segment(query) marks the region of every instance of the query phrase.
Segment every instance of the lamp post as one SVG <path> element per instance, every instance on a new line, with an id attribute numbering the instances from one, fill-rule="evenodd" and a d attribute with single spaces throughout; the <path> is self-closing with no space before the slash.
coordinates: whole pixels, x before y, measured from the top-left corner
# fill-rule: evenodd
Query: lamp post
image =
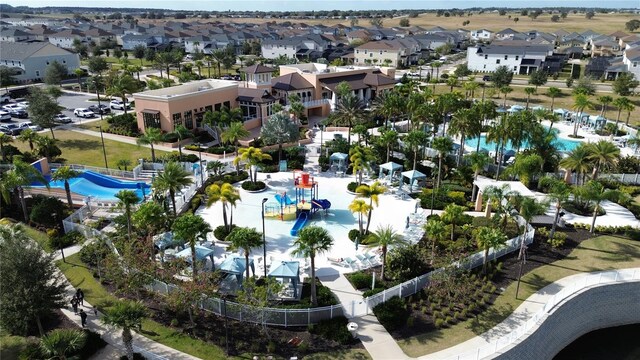
<path id="1" fill-rule="evenodd" d="M 199 159 L 200 168 L 199 166 L 201 185 L 201 187 L 204 183 L 203 176 L 203 163 L 201 155 L 201 145 L 199 141 L 197 144 L 198 147 Z"/>
<path id="2" fill-rule="evenodd" d="M 108 165 L 106 151 L 103 134 L 102 127 L 103 126 L 99 126 L 101 141 L 102 142 L 103 154 L 105 164 L 105 168 L 108 169 Z"/>
<path id="3" fill-rule="evenodd" d="M 262 223 L 263 251 L 263 262 L 264 272 L 265 282 L 267 277 L 266 256 L 266 247 L 265 226 L 264 204 L 268 201 L 268 198 L 263 198 L 261 206 L 262 211 L 261 216 L 262 214 Z"/>

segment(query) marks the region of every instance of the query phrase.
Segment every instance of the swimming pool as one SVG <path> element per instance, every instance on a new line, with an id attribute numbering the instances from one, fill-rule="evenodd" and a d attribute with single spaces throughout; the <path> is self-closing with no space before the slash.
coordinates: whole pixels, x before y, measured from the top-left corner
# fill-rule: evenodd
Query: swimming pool
<path id="1" fill-rule="evenodd" d="M 90 171 L 85 171 L 78 177 L 69 180 L 70 189 L 74 193 L 85 196 L 90 196 L 95 199 L 106 200 L 118 200 L 115 196 L 118 192 L 125 189 L 135 191 L 140 199 L 144 199 L 144 195 L 150 195 L 150 185 L 143 182 L 125 181 L 117 179 L 104 175 Z M 64 189 L 64 181 L 49 181 L 50 188 Z M 44 187 L 44 184 L 33 184 L 32 187 Z"/>
<path id="2" fill-rule="evenodd" d="M 477 138 L 469 139 L 465 140 L 465 145 L 475 149 L 476 149 L 479 140 L 480 142 L 480 148 L 489 151 L 495 151 L 496 143 L 486 141 L 486 135 L 481 135 L 479 139 Z M 570 151 L 578 147 L 581 142 L 572 140 L 557 138 L 554 143 L 560 151 Z M 512 143 L 508 142 L 505 147 L 505 151 L 512 150 L 517 150 L 510 144 Z M 528 148 L 529 144 L 526 141 L 521 148 Z"/>

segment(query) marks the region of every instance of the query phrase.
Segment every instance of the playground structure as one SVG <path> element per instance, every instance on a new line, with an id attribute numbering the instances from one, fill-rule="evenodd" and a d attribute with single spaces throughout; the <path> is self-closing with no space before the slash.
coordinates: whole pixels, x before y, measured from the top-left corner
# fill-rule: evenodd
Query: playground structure
<path id="1" fill-rule="evenodd" d="M 294 181 L 294 186 L 295 200 L 291 199 L 286 192 L 275 194 L 276 204 L 268 204 L 265 208 L 265 217 L 279 219 L 285 221 L 296 220 L 290 232 L 291 236 L 296 236 L 300 230 L 304 227 L 311 217 L 314 214 L 319 210 L 327 211 L 331 207 L 331 203 L 326 199 L 318 199 L 318 183 L 307 172 L 293 171 Z"/>

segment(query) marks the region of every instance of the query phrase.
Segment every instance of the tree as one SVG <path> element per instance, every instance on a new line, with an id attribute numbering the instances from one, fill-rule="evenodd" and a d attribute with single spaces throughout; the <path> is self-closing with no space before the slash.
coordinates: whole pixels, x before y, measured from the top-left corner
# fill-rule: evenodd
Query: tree
<path id="1" fill-rule="evenodd" d="M 420 130 L 413 130 L 408 133 L 403 139 L 406 145 L 412 150 L 413 154 L 413 170 L 415 170 L 417 165 L 418 153 L 421 147 L 425 145 L 428 139 L 427 134 Z"/>
<path id="2" fill-rule="evenodd" d="M 317 306 L 315 266 L 315 256 L 327 252 L 333 245 L 334 240 L 327 230 L 318 226 L 308 226 L 300 230 L 298 239 L 294 240 L 294 253 L 306 257 L 310 257 L 311 283 L 311 301 L 313 306 Z"/>
<path id="3" fill-rule="evenodd" d="M 475 109 L 469 109 L 461 108 L 455 112 L 449 126 L 449 133 L 453 135 L 460 135 L 460 147 L 457 159 L 457 164 L 459 166 L 464 152 L 464 146 L 466 138 L 475 138 L 480 136 L 482 129 L 482 123 Z"/>
<path id="4" fill-rule="evenodd" d="M 444 222 L 435 218 L 430 218 L 424 226 L 425 232 L 427 236 L 431 241 L 431 255 L 430 264 L 433 265 L 435 258 L 435 251 L 437 243 L 443 241 L 446 236 L 446 226 Z"/>
<path id="5" fill-rule="evenodd" d="M 476 239 L 477 245 L 479 249 L 483 250 L 483 273 L 486 273 L 489 251 L 492 247 L 495 251 L 506 243 L 507 237 L 502 233 L 500 229 L 487 227 L 480 227 L 476 232 Z"/>
<path id="6" fill-rule="evenodd" d="M 125 215 L 127 220 L 127 231 L 129 240 L 132 240 L 131 236 L 132 232 L 132 228 L 131 211 L 132 206 L 140 202 L 140 199 L 135 191 L 131 190 L 125 190 L 121 190 L 114 196 L 119 200 L 120 204 L 124 207 L 125 211 Z"/>
<path id="7" fill-rule="evenodd" d="M 183 158 L 182 153 L 182 141 L 192 136 L 192 135 L 191 131 L 184 126 L 182 125 L 177 125 L 174 130 L 173 132 L 177 137 L 178 140 L 179 156 L 181 162 Z"/>
<path id="8" fill-rule="evenodd" d="M 633 19 L 625 23 L 625 29 L 632 32 L 636 31 L 639 27 L 640 29 L 640 20 L 636 19 Z"/>
<path id="9" fill-rule="evenodd" d="M 512 191 L 508 185 L 505 184 L 499 187 L 497 186 L 488 186 L 483 193 L 487 200 L 487 217 L 490 217 L 490 205 L 494 206 L 496 215 L 499 220 L 500 231 L 505 232 L 510 214 L 508 210 L 510 204 L 510 200 L 519 193 Z"/>
<path id="10" fill-rule="evenodd" d="M 580 93 L 574 96 L 574 101 L 573 108 L 577 114 L 574 126 L 573 135 L 575 137 L 577 137 L 578 128 L 581 123 L 583 113 L 585 109 L 594 107 L 592 103 L 587 95 Z"/>
<path id="11" fill-rule="evenodd" d="M 36 142 L 40 136 L 37 132 L 31 129 L 28 128 L 23 131 L 20 134 L 17 138 L 19 141 L 26 142 L 29 144 L 30 149 L 33 153 L 34 147 L 34 142 Z M 8 135 L 4 134 L 2 134 L 6 136 Z M 10 138 L 10 136 L 7 137 Z M 1 148 L 0 151 L 2 151 Z"/>
<path id="12" fill-rule="evenodd" d="M 442 177 L 441 175 L 442 169 L 442 162 L 447 154 L 452 150 L 453 146 L 453 142 L 450 138 L 446 137 L 436 137 L 433 141 L 432 146 L 438 153 L 438 174 L 435 188 L 439 188 Z"/>
<path id="13" fill-rule="evenodd" d="M 162 141 L 163 137 L 161 130 L 157 128 L 149 127 L 145 130 L 144 134 L 139 137 L 136 141 L 138 145 L 149 145 L 151 149 L 152 162 L 155 163 L 156 161 L 154 145 L 159 143 Z"/>
<path id="14" fill-rule="evenodd" d="M 172 226 L 172 230 L 175 238 L 189 244 L 191 251 L 191 260 L 193 280 L 195 282 L 197 278 L 197 260 L 195 247 L 198 240 L 202 241 L 206 241 L 207 234 L 211 232 L 212 230 L 209 224 L 200 216 L 188 213 L 175 219 L 175 220 Z"/>
<path id="15" fill-rule="evenodd" d="M 273 115 L 265 122 L 260 131 L 260 135 L 267 144 L 278 144 L 278 161 L 282 160 L 282 144 L 298 140 L 299 135 L 298 126 L 285 114 L 278 113 Z"/>
<path id="16" fill-rule="evenodd" d="M 150 254 L 154 254 L 155 247 L 155 243 L 153 243 L 153 237 L 161 231 L 166 226 L 167 218 L 163 207 L 155 202 L 143 202 L 131 216 L 131 221 L 138 233 L 145 237 L 150 250 Z"/>
<path id="17" fill-rule="evenodd" d="M 42 317 L 65 305 L 65 286 L 61 275 L 54 264 L 54 253 L 47 254 L 32 240 L 28 238 L 21 224 L 15 225 L 0 225 L 0 289 L 0 324 L 4 330 L 11 334 L 26 336 L 30 322 L 34 321 L 37 325 L 40 335 L 44 337 L 44 332 L 41 322 Z"/>
<path id="18" fill-rule="evenodd" d="M 263 161 L 272 159 L 269 154 L 264 154 L 260 148 L 249 147 L 239 149 L 239 156 L 233 160 L 234 165 L 238 166 L 239 162 L 245 162 L 249 172 L 249 178 L 252 183 L 256 183 L 258 170 L 257 166 Z M 253 170 L 255 167 L 255 171 Z"/>
<path id="19" fill-rule="evenodd" d="M 349 204 L 348 209 L 353 213 L 358 215 L 359 235 L 361 239 L 364 235 L 363 220 L 363 216 L 371 212 L 372 207 L 365 202 L 364 200 L 356 198 Z"/>
<path id="20" fill-rule="evenodd" d="M 529 87 L 525 87 L 524 90 L 527 96 L 526 105 L 526 109 L 529 109 L 529 106 L 531 95 L 535 95 L 537 92 L 536 88 Z"/>
<path id="21" fill-rule="evenodd" d="M 455 229 L 457 225 L 461 225 L 464 219 L 464 207 L 454 204 L 450 204 L 445 207 L 444 211 L 441 216 L 443 221 L 451 225 L 450 240 L 453 241 L 455 240 Z"/>
<path id="22" fill-rule="evenodd" d="M 550 177 L 545 177 L 540 180 L 540 186 L 548 188 L 547 196 L 552 203 L 554 203 L 555 208 L 554 221 L 551 230 L 549 234 L 549 239 L 553 239 L 556 230 L 560 215 L 560 211 L 564 203 L 568 200 L 571 193 L 570 189 L 566 182 Z"/>
<path id="23" fill-rule="evenodd" d="M 634 74 L 629 72 L 621 72 L 616 79 L 612 82 L 612 89 L 615 94 L 622 96 L 631 96 L 635 89 L 639 84 L 639 82 L 635 78 Z"/>
<path id="24" fill-rule="evenodd" d="M 503 107 L 504 109 L 506 107 L 507 95 L 513 91 L 513 88 L 512 88 L 508 86 L 502 86 L 504 87 L 499 88 L 500 94 L 501 92 L 504 96 Z"/>
<path id="25" fill-rule="evenodd" d="M 128 360 L 133 360 L 134 357 L 132 329 L 140 329 L 142 325 L 142 320 L 148 316 L 148 311 L 146 305 L 141 302 L 126 300 L 118 300 L 111 308 L 107 310 L 105 315 L 101 320 L 108 326 L 122 330 L 122 338 L 127 354 Z"/>
<path id="26" fill-rule="evenodd" d="M 358 96 L 357 96 L 350 91 L 339 98 L 336 105 L 337 105 L 334 113 L 335 119 L 339 124 L 348 125 L 348 136 L 347 140 L 350 145 L 351 143 L 351 131 L 352 127 L 363 122 L 366 117 L 364 110 L 364 105 Z"/>
<path id="27" fill-rule="evenodd" d="M 362 184 L 363 180 L 363 176 L 364 170 L 371 170 L 371 163 L 375 161 L 375 156 L 370 148 L 357 145 L 349 149 L 349 161 L 351 165 L 353 171 L 353 175 L 356 177 L 358 184 Z"/>
<path id="28" fill-rule="evenodd" d="M 382 27 L 383 25 L 383 19 L 381 18 L 376 18 L 378 17 L 369 19 L 371 26 L 376 27 Z"/>
<path id="29" fill-rule="evenodd" d="M 591 96 L 596 93 L 596 89 L 592 79 L 590 76 L 581 76 L 573 86 L 573 94 L 576 95 L 581 94 Z"/>
<path id="30" fill-rule="evenodd" d="M 182 188 L 193 184 L 193 180 L 188 172 L 184 169 L 180 163 L 174 162 L 170 162 L 165 165 L 163 171 L 158 174 L 155 178 L 152 185 L 156 189 L 163 192 L 168 190 L 171 198 L 174 216 L 177 216 L 177 210 L 175 199 L 175 193 Z"/>
<path id="31" fill-rule="evenodd" d="M 386 148 L 386 162 L 389 162 L 391 150 L 392 150 L 393 146 L 397 144 L 398 138 L 398 133 L 394 130 L 387 130 L 383 132 L 382 132 L 379 138 L 378 139 L 379 143 Z"/>
<path id="32" fill-rule="evenodd" d="M 507 169 L 511 175 L 517 175 L 519 179 L 525 186 L 529 187 L 532 179 L 534 179 L 542 172 L 544 160 L 538 153 L 520 153 L 516 155 L 513 165 Z"/>
<path id="33" fill-rule="evenodd" d="M 250 136 L 250 133 L 246 130 L 241 122 L 234 122 L 229 125 L 229 127 L 225 129 L 221 136 L 222 140 L 227 143 L 235 145 L 235 156 L 238 157 L 238 141 L 243 138 Z"/>
<path id="34" fill-rule="evenodd" d="M 256 228 L 238 227 L 232 230 L 225 240 L 231 243 L 231 249 L 244 251 L 246 272 L 246 278 L 249 279 L 250 275 L 249 256 L 252 249 L 263 245 L 262 234 L 254 229 Z"/>
<path id="35" fill-rule="evenodd" d="M 369 199 L 369 210 L 367 216 L 367 225 L 364 234 L 368 234 L 371 221 L 372 212 L 373 208 L 378 206 L 379 202 L 379 196 L 385 193 L 387 189 L 378 181 L 376 181 L 370 185 L 362 184 L 356 188 L 356 192 L 358 195 L 360 197 Z"/>
<path id="36" fill-rule="evenodd" d="M 584 182 L 584 178 L 586 174 L 591 168 L 590 152 L 588 148 L 585 143 L 583 143 L 571 151 L 570 151 L 568 156 L 560 161 L 560 166 L 565 169 L 576 173 L 576 183 Z"/>
<path id="37" fill-rule="evenodd" d="M 140 64 L 142 67 L 143 63 L 143 59 L 145 58 L 145 54 L 146 48 L 144 45 L 140 44 L 138 45 L 136 45 L 133 50 L 133 54 L 135 58 L 140 60 Z"/>
<path id="38" fill-rule="evenodd" d="M 63 181 L 69 207 L 73 212 L 73 204 L 69 182 L 69 180 L 80 176 L 80 172 L 72 169 L 68 166 L 63 166 L 59 168 L 52 174 L 51 179 L 53 181 Z"/>
<path id="39" fill-rule="evenodd" d="M 555 23 L 560 21 L 560 16 L 559 16 L 556 14 L 555 14 L 551 16 L 550 20 Z"/>
<path id="40" fill-rule="evenodd" d="M 68 356 L 80 350 L 84 346 L 87 336 L 83 331 L 74 329 L 55 329 L 50 332 L 40 340 L 40 348 L 44 354 L 53 358 L 62 360 L 66 360 Z"/>
<path id="41" fill-rule="evenodd" d="M 10 135 L 0 132 L 0 153 L 2 157 L 2 161 L 6 161 L 7 157 L 6 156 L 4 145 L 11 143 L 14 141 L 13 137 Z M 31 147 L 33 146 L 30 143 Z"/>
<path id="42" fill-rule="evenodd" d="M 95 57 L 90 57 L 88 60 L 88 68 L 91 73 L 100 75 L 100 74 L 109 68 L 107 63 L 105 59 L 102 57 L 97 57 L 93 56 Z"/>
<path id="43" fill-rule="evenodd" d="M 618 110 L 617 116 L 615 124 L 616 133 L 613 135 L 617 136 L 618 125 L 622 111 L 627 111 L 628 114 L 627 117 L 626 125 L 628 125 L 630 117 L 630 113 L 634 110 L 635 107 L 629 98 L 623 96 L 615 99 L 613 104 Z"/>
<path id="44" fill-rule="evenodd" d="M 241 200 L 238 190 L 228 183 L 224 183 L 220 185 L 214 183 L 206 188 L 205 192 L 207 196 L 207 200 L 206 207 L 210 207 L 214 204 L 218 202 L 222 203 L 224 225 L 228 233 L 230 232 L 233 221 L 232 210 L 237 201 Z M 227 212 L 227 205 L 229 205 L 231 212 L 230 222 L 228 221 Z"/>
<path id="45" fill-rule="evenodd" d="M 17 74 L 17 70 L 13 69 L 15 68 L 10 68 L 6 66 L 0 66 L 0 87 L 4 87 L 6 88 L 10 85 L 12 85 L 16 83 L 16 81 L 15 77 Z"/>
<path id="46" fill-rule="evenodd" d="M 600 102 L 601 106 L 601 112 L 600 116 L 607 118 L 606 117 L 606 112 L 609 104 L 610 104 L 615 100 L 610 96 L 608 95 L 598 96 L 598 102 Z"/>
<path id="47" fill-rule="evenodd" d="M 461 79 L 472 74 L 471 70 L 469 70 L 468 65 L 465 63 L 458 65 L 454 71 L 454 74 L 456 77 Z M 477 84 L 476 82 L 473 83 Z"/>
<path id="48" fill-rule="evenodd" d="M 562 93 L 561 89 L 560 89 L 556 87 L 549 87 L 547 91 L 546 95 L 551 98 L 551 104 L 550 108 L 552 112 L 554 108 L 554 102 L 556 97 L 560 96 Z"/>
<path id="49" fill-rule="evenodd" d="M 54 120 L 55 116 L 63 109 L 52 96 L 48 94 L 45 90 L 38 87 L 30 87 L 28 99 L 29 101 L 28 113 L 30 118 L 33 123 L 39 125 L 44 128 L 49 128 L 54 139 L 56 138 L 52 128 L 57 125 Z"/>
<path id="50" fill-rule="evenodd" d="M 491 163 L 491 159 L 487 153 L 483 152 L 474 152 L 466 156 L 474 173 L 474 181 L 476 180 L 481 171 L 483 171 L 485 167 Z M 475 201 L 477 191 L 477 187 L 474 185 L 473 187 L 471 200 Z"/>
<path id="51" fill-rule="evenodd" d="M 544 214 L 548 204 L 538 202 L 536 199 L 528 197 L 522 197 L 520 200 L 520 204 L 519 213 L 525 222 L 523 229 L 523 233 L 520 237 L 520 247 L 518 256 L 518 260 L 520 260 L 520 267 L 518 277 L 518 281 L 515 298 L 518 297 L 519 286 L 522 274 L 523 266 L 525 258 L 526 245 L 525 247 L 526 236 L 531 220 L 538 215 Z"/>
<path id="52" fill-rule="evenodd" d="M 615 200 L 620 194 L 619 190 L 608 189 L 604 187 L 601 183 L 597 181 L 591 180 L 587 184 L 583 185 L 584 193 L 586 198 L 592 203 L 593 207 L 593 213 L 592 220 L 590 228 L 590 232 L 594 234 L 595 228 L 595 224 L 602 201 L 607 200 Z"/>
<path id="53" fill-rule="evenodd" d="M 29 221 L 29 217 L 27 211 L 27 207 L 24 194 L 24 188 L 29 186 L 35 182 L 42 183 L 49 189 L 49 184 L 45 177 L 35 168 L 29 164 L 22 161 L 17 157 L 14 157 L 13 162 L 13 168 L 7 172 L 10 180 L 9 183 L 12 189 L 16 191 L 20 200 L 21 206 L 23 212 L 24 220 L 27 224 Z"/>
<path id="54" fill-rule="evenodd" d="M 410 22 L 408 18 L 402 18 L 401 20 L 400 18 L 399 26 L 402 27 L 408 27 L 410 26 Z"/>
<path id="55" fill-rule="evenodd" d="M 587 11 L 585 14 L 585 18 L 590 20 L 591 19 L 595 16 L 595 12 L 593 11 Z"/>
<path id="56" fill-rule="evenodd" d="M 84 74 L 85 76 L 85 70 L 81 69 L 82 68 L 78 68 L 74 70 L 74 74 L 76 75 L 78 83 L 78 85 L 81 91 L 82 91 L 82 87 L 81 78 Z"/>
<path id="57" fill-rule="evenodd" d="M 513 78 L 513 72 L 506 66 L 498 66 L 492 75 L 491 80 L 494 83 L 494 87 L 499 89 L 505 86 L 510 85 Z"/>
<path id="58" fill-rule="evenodd" d="M 594 180 L 597 178 L 599 171 L 614 168 L 620 157 L 620 148 L 606 140 L 601 140 L 595 143 L 586 144 L 589 154 L 587 158 L 591 161 L 593 166 L 592 179 Z"/>
<path id="59" fill-rule="evenodd" d="M 385 227 L 379 226 L 377 230 L 370 235 L 368 241 L 369 245 L 381 248 L 382 252 L 382 260 L 381 279 L 385 279 L 385 268 L 389 246 L 390 247 L 398 246 L 406 244 L 405 239 L 399 234 L 389 225 Z"/>
<path id="60" fill-rule="evenodd" d="M 126 107 L 128 101 L 126 95 L 134 93 L 138 90 L 138 85 L 135 79 L 131 75 L 127 74 L 122 74 L 115 77 L 108 88 L 106 92 L 108 96 L 114 96 L 119 97 L 124 104 L 123 110 L 125 115 L 127 114 L 127 105 Z"/>
<path id="61" fill-rule="evenodd" d="M 63 79 L 65 79 L 68 74 L 68 68 L 54 59 L 45 69 L 44 82 L 48 85 L 60 85 Z"/>

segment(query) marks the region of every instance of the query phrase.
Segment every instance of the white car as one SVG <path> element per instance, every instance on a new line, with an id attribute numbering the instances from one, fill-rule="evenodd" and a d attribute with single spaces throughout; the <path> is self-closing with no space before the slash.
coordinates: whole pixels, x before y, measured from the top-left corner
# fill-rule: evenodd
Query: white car
<path id="1" fill-rule="evenodd" d="M 110 105 L 111 109 L 115 109 L 124 110 L 125 108 L 125 103 L 124 103 L 120 100 L 112 100 L 110 103 Z M 131 107 L 129 103 L 126 103 L 126 108 L 128 109 L 132 108 Z"/>
<path id="2" fill-rule="evenodd" d="M 55 114 L 53 121 L 54 119 L 54 122 L 63 124 L 67 124 L 72 122 L 71 118 L 61 113 L 56 115 Z"/>
<path id="3" fill-rule="evenodd" d="M 20 110 L 25 110 L 23 109 L 25 108 L 18 104 L 10 104 L 3 106 L 3 108 L 5 111 Z"/>
<path id="4" fill-rule="evenodd" d="M 27 110 L 29 105 L 29 102 L 27 101 L 22 101 L 17 103 L 18 106 L 22 107 L 22 109 Z"/>
<path id="5" fill-rule="evenodd" d="M 0 110 L 0 121 L 4 122 L 7 121 L 11 121 L 12 117 L 10 112 L 2 110 Z"/>
<path id="6" fill-rule="evenodd" d="M 78 108 L 74 110 L 74 115 L 78 117 L 85 118 L 92 118 L 96 115 L 93 112 L 85 108 Z"/>
<path id="7" fill-rule="evenodd" d="M 10 95 L 6 93 L 2 95 L 0 95 L 0 103 L 8 103 L 11 99 Z"/>
<path id="8" fill-rule="evenodd" d="M 26 128 L 30 129 L 34 131 L 38 131 L 42 130 L 42 127 L 38 125 L 36 125 L 31 122 L 24 122 L 19 125 L 20 128 L 26 129 Z"/>

